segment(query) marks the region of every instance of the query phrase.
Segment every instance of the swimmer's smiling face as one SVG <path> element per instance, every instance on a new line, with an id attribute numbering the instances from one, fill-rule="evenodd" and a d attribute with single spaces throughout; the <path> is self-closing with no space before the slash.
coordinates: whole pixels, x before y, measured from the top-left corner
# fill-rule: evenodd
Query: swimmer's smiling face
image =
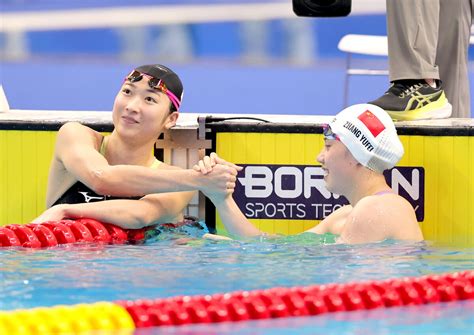
<path id="1" fill-rule="evenodd" d="M 116 130 L 120 133 L 125 135 L 128 134 L 132 136 L 147 139 L 155 139 L 163 130 L 168 129 L 175 125 L 178 116 L 178 112 L 174 112 L 170 113 L 171 102 L 167 95 L 156 89 L 151 88 L 148 84 L 148 79 L 144 79 L 133 83 L 129 81 L 125 81 L 115 99 L 113 110 L 113 122 Z"/>
<path id="2" fill-rule="evenodd" d="M 347 148 L 341 141 L 332 139 L 325 139 L 323 148 L 317 157 L 317 161 L 321 164 L 324 172 L 324 179 L 326 183 L 326 187 L 330 192 L 343 195 L 354 179 L 354 175 L 358 172 L 356 168 L 359 163 L 354 158 Z"/>

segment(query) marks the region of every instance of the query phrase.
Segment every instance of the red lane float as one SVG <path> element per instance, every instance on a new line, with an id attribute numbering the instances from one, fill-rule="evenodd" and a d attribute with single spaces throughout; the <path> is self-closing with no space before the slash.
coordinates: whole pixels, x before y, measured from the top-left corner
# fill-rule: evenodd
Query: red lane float
<path id="1" fill-rule="evenodd" d="M 154 226 L 147 227 L 140 229 L 124 229 L 114 225 L 97 221 L 92 219 L 79 219 L 77 220 L 71 220 L 51 221 L 38 224 L 32 224 L 22 225 L 14 224 L 0 227 L 0 247 L 19 247 L 32 248 L 51 247 L 63 244 L 67 244 L 79 242 L 88 242 L 122 244 L 131 242 L 136 243 L 144 240 L 146 231 L 154 228 Z"/>
<path id="2" fill-rule="evenodd" d="M 202 296 L 182 296 L 163 299 L 128 301 L 115 302 L 125 308 L 131 316 L 137 328 L 203 323 L 232 322 L 246 320 L 315 315 L 331 312 L 362 310 L 399 306 L 418 305 L 459 300 L 474 299 L 474 271 L 465 271 L 456 273 L 410 278 L 393 279 L 381 281 L 371 281 L 341 284 L 317 285 L 304 287 L 280 288 L 273 288 L 265 290 L 244 291 Z"/>
<path id="3" fill-rule="evenodd" d="M 5 227 L 0 227 L 0 244 L 3 246 L 21 246 L 21 243 L 17 235 L 11 230 Z"/>
<path id="4" fill-rule="evenodd" d="M 41 243 L 41 247 L 50 247 L 58 245 L 58 241 L 56 237 L 52 231 L 45 226 L 40 224 L 28 224 L 27 226 L 34 232 L 40 241 Z"/>
<path id="5" fill-rule="evenodd" d="M 77 242 L 94 242 L 94 239 L 92 234 L 90 230 L 82 223 L 78 221 L 70 220 L 63 220 L 62 223 L 70 229 L 72 234 Z"/>
<path id="6" fill-rule="evenodd" d="M 74 243 L 76 242 L 76 238 L 75 238 L 73 233 L 69 227 L 64 224 L 65 219 L 61 221 L 55 222 L 51 221 L 49 222 L 41 223 L 41 225 L 43 225 L 48 229 L 50 229 L 55 236 L 58 242 L 58 244 L 65 244 Z"/>
<path id="7" fill-rule="evenodd" d="M 37 248 L 41 247 L 41 243 L 35 233 L 28 227 L 24 225 L 11 224 L 4 227 L 10 230 L 17 236 L 19 241 L 20 241 L 21 246 L 27 247 L 30 248 Z"/>

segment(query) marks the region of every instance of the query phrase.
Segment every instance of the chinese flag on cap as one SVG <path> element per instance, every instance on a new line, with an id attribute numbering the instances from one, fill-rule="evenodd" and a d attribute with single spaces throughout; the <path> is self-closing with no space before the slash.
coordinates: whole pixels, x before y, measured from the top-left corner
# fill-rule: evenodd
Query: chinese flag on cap
<path id="1" fill-rule="evenodd" d="M 373 113 L 368 110 L 366 110 L 366 111 L 359 115 L 358 119 L 365 125 L 372 134 L 375 138 L 376 137 L 386 128 L 383 124 Z"/>

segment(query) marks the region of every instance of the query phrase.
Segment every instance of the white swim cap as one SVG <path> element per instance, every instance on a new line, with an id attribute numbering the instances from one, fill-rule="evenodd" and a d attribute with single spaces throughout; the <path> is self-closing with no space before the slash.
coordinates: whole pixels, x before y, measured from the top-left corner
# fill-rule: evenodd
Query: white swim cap
<path id="1" fill-rule="evenodd" d="M 372 170 L 380 173 L 395 166 L 404 154 L 403 146 L 399 138 L 394 124 L 391 118 L 384 110 L 377 106 L 369 104 L 359 104 L 348 107 L 336 115 L 336 117 L 328 124 L 332 131 L 338 138 L 348 149 L 357 161 L 364 166 Z"/>

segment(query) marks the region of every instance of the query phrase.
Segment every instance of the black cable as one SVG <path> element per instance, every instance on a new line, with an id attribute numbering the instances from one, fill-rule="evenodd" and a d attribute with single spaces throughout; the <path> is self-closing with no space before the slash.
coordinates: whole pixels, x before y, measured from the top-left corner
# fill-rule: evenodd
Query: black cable
<path id="1" fill-rule="evenodd" d="M 206 123 L 220 122 L 224 121 L 233 120 L 241 120 L 239 119 L 247 120 L 251 120 L 260 121 L 266 123 L 270 123 L 270 121 L 259 118 L 253 117 L 219 117 L 207 116 L 206 119 Z"/>

